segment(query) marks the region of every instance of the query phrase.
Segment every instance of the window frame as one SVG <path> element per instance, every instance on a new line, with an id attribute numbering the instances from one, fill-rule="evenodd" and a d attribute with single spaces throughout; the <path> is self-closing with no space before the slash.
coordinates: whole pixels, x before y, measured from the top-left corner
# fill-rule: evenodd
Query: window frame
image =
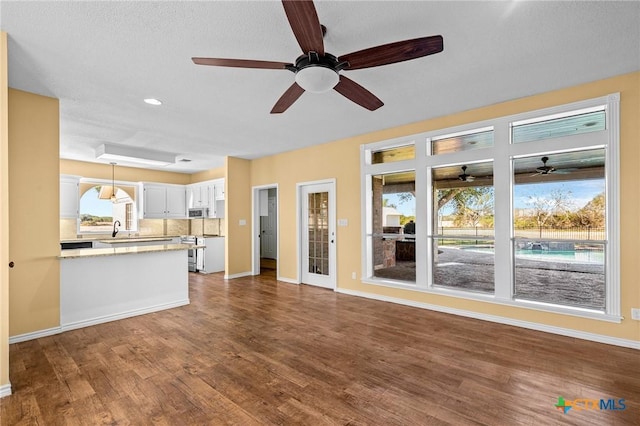
<path id="1" fill-rule="evenodd" d="M 461 125 L 368 144 L 361 145 L 362 282 L 366 284 L 405 289 L 466 299 L 475 300 L 619 323 L 622 319 L 620 309 L 620 224 L 619 203 L 620 161 L 619 157 L 620 135 L 620 93 L 613 93 L 605 96 Z M 513 170 L 512 159 L 520 157 L 550 153 L 584 150 L 595 148 L 605 148 L 606 241 L 605 264 L 606 299 L 604 312 L 581 308 L 514 298 L 512 249 L 513 243 Z M 429 269 L 432 255 L 430 242 L 435 233 L 433 229 L 433 207 L 432 168 L 463 163 L 473 163 L 492 160 L 494 169 L 495 261 L 495 294 L 480 294 L 457 289 L 434 287 Z M 372 263 L 372 246 L 369 242 L 372 234 L 372 196 L 371 175 L 400 172 L 414 169 L 416 176 L 416 256 L 426 261 L 416 263 L 416 283 L 376 278 L 369 273 Z M 511 143 L 511 127 L 513 123 L 591 108 L 603 106 L 606 116 L 606 130 L 523 143 Z M 430 154 L 430 140 L 444 136 L 488 128 L 494 128 L 494 146 L 442 154 Z M 371 164 L 371 152 L 415 143 L 415 159 L 398 162 Z"/>
<path id="2" fill-rule="evenodd" d="M 92 185 L 91 187 L 106 185 L 111 186 L 113 182 L 117 186 L 125 186 L 134 188 L 134 198 L 132 199 L 132 203 L 135 207 L 135 214 L 132 214 L 132 218 L 131 222 L 134 224 L 134 228 L 128 231 L 131 232 L 138 232 L 139 228 L 139 212 L 138 214 L 139 203 L 138 199 L 140 191 L 139 190 L 139 185 L 137 182 L 119 181 L 112 182 L 112 180 L 95 178 L 80 178 L 80 184 L 87 184 Z M 105 231 L 81 231 L 80 210 L 78 210 L 78 218 L 76 228 L 77 235 L 94 235 L 105 234 Z M 89 191 L 85 191 L 85 193 L 79 193 L 78 204 L 79 206 L 81 198 Z"/>

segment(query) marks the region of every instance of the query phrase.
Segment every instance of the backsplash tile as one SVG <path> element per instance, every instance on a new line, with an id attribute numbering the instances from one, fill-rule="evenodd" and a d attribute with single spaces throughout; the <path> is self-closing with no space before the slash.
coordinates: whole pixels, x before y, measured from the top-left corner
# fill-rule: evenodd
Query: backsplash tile
<path id="1" fill-rule="evenodd" d="M 190 222 L 189 234 L 198 236 L 207 235 L 224 235 L 224 219 L 191 219 Z"/>
<path id="2" fill-rule="evenodd" d="M 167 219 L 166 224 L 165 235 L 187 235 L 189 232 L 189 219 Z"/>
<path id="3" fill-rule="evenodd" d="M 138 231 L 132 231 L 130 236 L 175 236 L 186 235 L 190 233 L 190 224 L 188 219 L 140 219 L 138 222 Z M 111 238 L 111 234 L 91 234 L 77 235 L 77 223 L 76 219 L 60 219 L 60 240 L 90 239 Z M 125 230 L 121 229 L 117 237 L 122 237 L 129 236 L 129 232 Z"/>

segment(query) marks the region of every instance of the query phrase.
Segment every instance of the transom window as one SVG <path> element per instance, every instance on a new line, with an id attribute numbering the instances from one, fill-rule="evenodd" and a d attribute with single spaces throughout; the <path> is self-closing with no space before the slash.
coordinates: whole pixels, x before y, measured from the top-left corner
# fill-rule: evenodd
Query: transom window
<path id="1" fill-rule="evenodd" d="M 407 138 L 361 146 L 361 167 L 363 190 L 363 280 L 368 283 L 451 295 L 609 320 L 620 320 L 618 240 L 618 164 L 619 94 L 605 97 L 416 135 Z"/>

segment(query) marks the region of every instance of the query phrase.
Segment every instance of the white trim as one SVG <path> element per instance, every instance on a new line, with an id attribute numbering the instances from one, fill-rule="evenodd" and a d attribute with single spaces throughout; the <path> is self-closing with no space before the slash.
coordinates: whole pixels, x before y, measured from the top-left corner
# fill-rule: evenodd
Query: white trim
<path id="1" fill-rule="evenodd" d="M 62 332 L 62 328 L 60 326 L 22 334 L 9 337 L 9 344 L 13 344 L 27 341 L 50 336 L 58 334 Z"/>
<path id="2" fill-rule="evenodd" d="M 361 185 L 361 272 L 364 282 L 369 284 L 408 289 L 531 309 L 605 321 L 621 323 L 622 318 L 620 307 L 620 251 L 619 184 L 620 178 L 619 155 L 619 93 L 613 93 L 606 96 L 469 123 L 361 145 L 360 150 Z M 606 278 L 606 295 L 605 313 L 566 306 L 518 300 L 513 300 L 514 279 L 512 250 L 513 196 L 513 159 L 551 153 L 586 150 L 604 147 L 606 151 L 607 243 L 605 268 Z M 495 293 L 488 297 L 470 292 L 459 291 L 449 292 L 433 287 L 432 276 L 429 272 L 429 261 L 433 256 L 432 244 L 418 244 L 423 237 L 429 243 L 433 225 L 433 211 L 431 173 L 431 168 L 493 160 L 494 170 L 494 188 L 497 200 L 494 210 L 496 221 L 494 239 L 496 246 Z M 371 175 L 390 173 L 414 169 L 416 173 L 416 194 L 426 195 L 426 202 L 416 198 L 416 253 L 427 262 L 416 264 L 416 283 L 406 284 L 388 280 L 382 281 L 373 278 L 371 239 L 371 202 L 372 198 Z M 528 143 L 511 144 L 509 136 L 512 123 L 595 108 L 607 110 L 607 130 L 581 134 L 579 139 L 573 136 L 559 137 Z M 480 149 L 435 155 L 430 155 L 427 145 L 431 139 L 458 134 L 465 134 L 489 127 L 494 129 L 494 145 Z M 371 165 L 371 152 L 410 144 L 412 140 L 416 145 L 415 159 Z"/>
<path id="3" fill-rule="evenodd" d="M 296 237 L 297 247 L 296 252 L 298 257 L 297 266 L 297 277 L 298 283 L 302 283 L 302 253 L 303 255 L 302 245 L 303 237 L 301 228 L 303 221 L 302 214 L 303 210 L 301 192 L 305 186 L 320 185 L 328 185 L 331 187 L 329 193 L 329 232 L 333 234 L 334 243 L 330 245 L 329 258 L 330 269 L 333 273 L 330 286 L 326 287 L 335 290 L 337 287 L 338 265 L 337 258 L 337 206 L 337 189 L 336 178 L 328 178 L 319 180 L 300 182 L 296 183 Z"/>
<path id="4" fill-rule="evenodd" d="M 462 299 L 484 302 L 501 305 L 528 309 L 555 314 L 560 314 L 583 318 L 615 323 L 620 323 L 624 318 L 618 315 L 611 315 L 596 311 L 582 308 L 559 305 L 544 302 L 532 301 L 520 299 L 514 300 L 501 298 L 497 295 L 489 293 L 476 292 L 438 286 L 432 286 L 427 288 L 399 280 L 381 279 L 368 278 L 361 281 L 365 284 L 407 290 L 416 291 L 429 294 L 442 295 Z"/>
<path id="5" fill-rule="evenodd" d="M 606 299 L 605 304 L 607 313 L 614 315 L 621 315 L 621 301 L 620 290 L 621 286 L 620 269 L 620 160 L 619 152 L 620 142 L 620 93 L 615 93 L 608 96 L 606 119 L 607 119 L 608 142 L 606 154 L 606 166 L 609 171 L 606 175 L 606 204 L 607 208 L 606 217 L 608 222 L 605 227 L 609 233 L 607 237 L 608 242 L 614 242 L 614 244 L 607 244 L 606 249 L 605 271 L 606 275 Z"/>
<path id="6" fill-rule="evenodd" d="M 260 246 L 261 242 L 260 238 L 256 238 L 260 231 L 260 217 L 259 194 L 261 189 L 276 189 L 276 238 L 277 242 L 276 247 L 276 260 L 279 260 L 280 256 L 280 194 L 279 187 L 277 183 L 271 184 L 252 186 L 252 210 L 253 214 L 252 227 L 252 275 L 260 275 Z M 280 269 L 280 262 L 276 262 L 276 277 L 279 273 Z"/>
<path id="7" fill-rule="evenodd" d="M 11 382 L 7 384 L 3 385 L 0 386 L 0 398 L 3 398 L 12 394 Z"/>
<path id="8" fill-rule="evenodd" d="M 252 271 L 247 271 L 243 272 L 229 275 L 227 274 L 225 274 L 223 278 L 225 280 L 229 280 L 244 277 L 249 276 L 253 276 L 253 275 Z"/>
<path id="9" fill-rule="evenodd" d="M 508 325 L 570 337 L 612 345 L 640 350 L 640 341 L 618 338 L 605 335 L 581 331 L 531 322 L 493 315 L 443 306 L 418 302 L 347 289 L 337 289 L 336 291 L 343 294 L 392 303 L 455 315 L 502 324 Z"/>
<path id="10" fill-rule="evenodd" d="M 63 332 L 86 327 L 113 321 L 160 311 L 187 305 L 190 303 L 189 299 L 175 301 L 138 309 L 131 310 L 115 314 L 106 315 L 93 318 L 69 323 L 61 325 L 60 331 Z"/>
<path id="11" fill-rule="evenodd" d="M 189 299 L 185 299 L 161 304 L 140 309 L 136 309 L 119 313 L 97 317 L 91 319 L 68 323 L 60 326 L 14 336 L 9 338 L 9 344 L 13 344 L 27 341 L 50 336 L 72 330 L 100 324 L 155 312 L 191 304 Z"/>
<path id="12" fill-rule="evenodd" d="M 275 280 L 287 283 L 299 285 L 300 283 L 300 281 L 295 280 L 295 279 L 278 276 Z"/>

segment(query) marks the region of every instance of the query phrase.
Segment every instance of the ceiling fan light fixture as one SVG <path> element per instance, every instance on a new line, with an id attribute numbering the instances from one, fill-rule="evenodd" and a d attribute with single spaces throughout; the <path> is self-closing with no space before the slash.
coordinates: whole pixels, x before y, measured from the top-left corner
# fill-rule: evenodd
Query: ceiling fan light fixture
<path id="1" fill-rule="evenodd" d="M 337 85 L 339 81 L 339 76 L 337 72 L 327 67 L 321 66 L 309 66 L 302 69 L 297 72 L 295 78 L 296 83 L 306 91 L 313 93 L 324 93 L 329 91 Z"/>

